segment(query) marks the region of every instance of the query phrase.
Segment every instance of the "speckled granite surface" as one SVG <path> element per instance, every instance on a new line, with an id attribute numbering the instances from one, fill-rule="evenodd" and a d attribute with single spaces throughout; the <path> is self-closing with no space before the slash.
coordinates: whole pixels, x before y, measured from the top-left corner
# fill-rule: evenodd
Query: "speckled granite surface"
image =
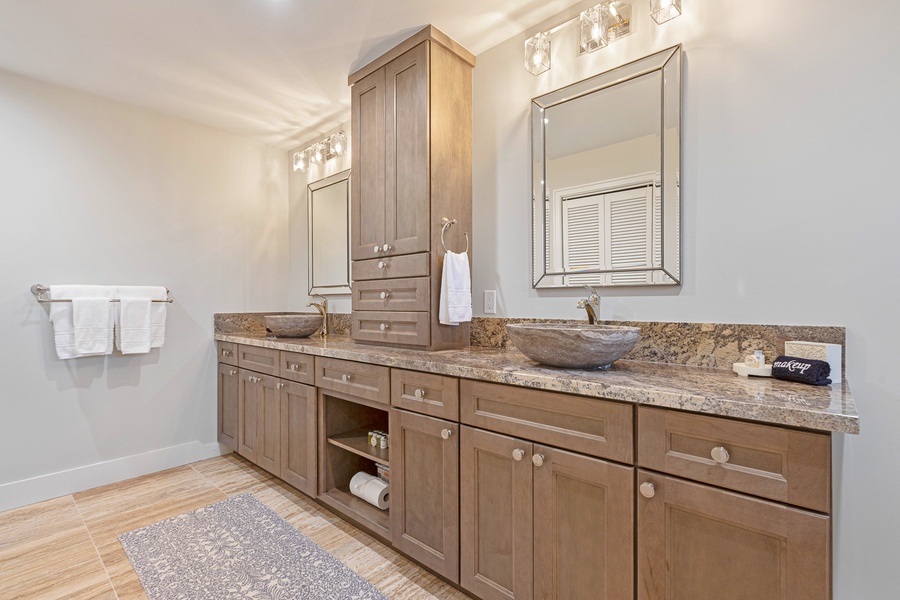
<path id="1" fill-rule="evenodd" d="M 629 360 L 731 369 L 732 363 L 742 362 L 745 356 L 758 349 L 764 351 L 768 363 L 784 352 L 784 341 L 797 340 L 839 344 L 845 348 L 845 329 L 841 327 L 692 323 L 660 322 L 602 321 L 606 324 L 641 327 L 641 336 L 636 346 L 628 355 Z M 472 321 L 471 346 L 498 348 L 513 348 L 505 329 L 506 323 L 547 322 L 565 323 L 574 321 L 543 319 L 491 318 L 477 317 Z M 843 351 L 842 360 L 847 355 Z"/>
<path id="2" fill-rule="evenodd" d="M 297 312 L 262 312 L 260 313 L 215 313 L 214 318 L 214 330 L 215 334 L 242 333 L 265 334 L 265 315 L 301 314 Z M 351 323 L 349 314 L 329 314 L 328 324 L 330 332 L 335 335 L 349 335 Z"/>
<path id="3" fill-rule="evenodd" d="M 846 383 L 817 387 L 771 379 L 743 378 L 723 369 L 659 364 L 622 359 L 605 371 L 566 370 L 540 366 L 513 349 L 474 347 L 457 350 L 427 352 L 357 344 L 345 336 L 291 340 L 268 339 L 262 334 L 218 334 L 214 337 L 219 340 L 467 378 L 596 397 L 818 430 L 851 433 L 859 433 L 858 416 L 854 400 Z"/>

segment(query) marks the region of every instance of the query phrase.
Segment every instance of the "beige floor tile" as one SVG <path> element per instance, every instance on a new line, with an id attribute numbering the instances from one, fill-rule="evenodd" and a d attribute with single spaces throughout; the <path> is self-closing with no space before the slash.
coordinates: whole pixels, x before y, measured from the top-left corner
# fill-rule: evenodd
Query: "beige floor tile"
<path id="1" fill-rule="evenodd" d="M 191 466 L 226 494 L 231 495 L 247 492 L 253 492 L 264 488 L 273 481 L 273 477 L 244 459 L 235 453 L 231 453 L 226 455 L 191 464 Z"/>
<path id="2" fill-rule="evenodd" d="M 99 548 L 99 552 L 119 600 L 148 600 L 139 578 L 120 543 L 116 541 Z"/>
<path id="3" fill-rule="evenodd" d="M 30 572 L 24 577 L 14 576 L 4 576 L 0 582 L 0 598 L 7 600 L 27 599 L 32 600 L 61 600 L 115 599 L 115 594 L 100 560 L 95 551 L 93 560 L 60 569 L 48 568 L 39 572 Z"/>

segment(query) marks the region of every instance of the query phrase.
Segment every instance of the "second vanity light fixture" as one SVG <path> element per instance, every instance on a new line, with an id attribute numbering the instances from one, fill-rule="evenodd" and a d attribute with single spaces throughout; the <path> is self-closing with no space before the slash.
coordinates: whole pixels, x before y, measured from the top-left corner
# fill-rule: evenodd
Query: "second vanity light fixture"
<path id="1" fill-rule="evenodd" d="M 550 35 L 577 19 L 579 23 L 580 37 L 580 53 L 589 53 L 605 47 L 610 43 L 630 33 L 631 29 L 631 3 L 612 0 L 598 4 L 546 31 L 540 32 L 525 41 L 525 69 L 534 75 L 538 75 L 550 69 Z M 657 24 L 661 24 L 681 14 L 682 0 L 650 0 L 651 16 Z"/>
<path id="2" fill-rule="evenodd" d="M 348 138 L 343 130 L 333 134 L 321 142 L 316 143 L 300 151 L 294 153 L 292 159 L 294 171 L 306 172 L 309 168 L 310 164 L 323 164 L 330 159 L 346 155 L 348 148 Z"/>

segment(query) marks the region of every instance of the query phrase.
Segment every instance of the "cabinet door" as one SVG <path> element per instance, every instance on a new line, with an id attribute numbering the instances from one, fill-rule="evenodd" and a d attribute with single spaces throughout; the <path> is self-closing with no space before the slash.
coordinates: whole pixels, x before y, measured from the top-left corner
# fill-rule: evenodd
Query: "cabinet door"
<path id="1" fill-rule="evenodd" d="M 643 600 L 760 600 L 826 600 L 830 598 L 830 526 L 829 517 L 715 488 L 638 470 L 638 510 L 638 597 Z"/>
<path id="2" fill-rule="evenodd" d="M 217 398 L 218 412 L 218 441 L 232 450 L 237 450 L 238 444 L 238 407 L 239 387 L 238 370 L 235 366 L 219 363 L 218 368 Z"/>
<path id="3" fill-rule="evenodd" d="M 257 463 L 257 453 L 259 429 L 258 425 L 259 407 L 259 399 L 262 393 L 259 382 L 262 376 L 256 373 L 239 369 L 238 424 L 238 453 L 245 458 L 253 463 Z"/>
<path id="4" fill-rule="evenodd" d="M 460 467 L 461 561 L 460 582 L 462 586 L 484 600 L 506 599 L 529 600 L 533 597 L 533 580 L 532 444 L 510 437 L 461 426 L 460 443 Z"/>
<path id="5" fill-rule="evenodd" d="M 317 492 L 316 485 L 317 409 L 316 387 L 291 382 L 284 382 L 281 392 L 281 467 L 280 478 L 306 494 L 315 497 Z"/>
<path id="6" fill-rule="evenodd" d="M 394 546 L 441 575 L 454 582 L 459 582 L 459 424 L 393 409 L 390 416 L 391 448 L 391 535 Z"/>
<path id="7" fill-rule="evenodd" d="M 535 445 L 534 455 L 541 459 L 535 461 L 534 474 L 534 598 L 561 600 L 625 600 L 633 598 L 633 509 L 634 469 L 544 446 Z"/>
<path id="8" fill-rule="evenodd" d="M 379 69 L 353 85 L 351 93 L 351 121 L 352 133 L 351 170 L 351 259 L 356 260 L 382 256 L 381 248 L 385 241 L 385 73 L 384 69 Z"/>
<path id="9" fill-rule="evenodd" d="M 385 227 L 386 243 L 391 246 L 387 254 L 405 254 L 428 251 L 430 247 L 429 225 L 430 190 L 429 107 L 429 55 L 429 42 L 423 42 L 386 65 L 385 72 L 386 141 L 385 146 L 386 175 L 385 180 Z"/>
<path id="10" fill-rule="evenodd" d="M 275 475 L 279 475 L 281 468 L 281 389 L 282 383 L 274 377 L 260 375 L 257 385 L 259 389 L 258 402 L 258 433 L 256 453 L 256 464 Z"/>

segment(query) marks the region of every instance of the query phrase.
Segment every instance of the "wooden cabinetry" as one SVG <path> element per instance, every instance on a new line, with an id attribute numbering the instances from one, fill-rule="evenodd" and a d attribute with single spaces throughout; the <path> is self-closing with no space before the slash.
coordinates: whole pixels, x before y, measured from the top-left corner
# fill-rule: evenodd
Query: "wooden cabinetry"
<path id="1" fill-rule="evenodd" d="M 360 341 L 435 349 L 468 346 L 469 325 L 440 326 L 437 320 L 443 249 L 440 245 L 440 218 L 456 219 L 456 225 L 444 236 L 453 250 L 465 248 L 464 232 L 471 232 L 471 72 L 474 56 L 430 25 L 350 76 L 352 144 L 351 243 L 354 281 L 381 280 L 384 290 L 378 291 L 378 300 L 388 300 L 392 290 L 415 295 L 397 303 L 359 300 L 354 292 L 352 336 Z M 360 313 L 375 309 L 405 312 L 402 318 L 393 319 L 383 313 L 372 318 Z M 428 284 L 410 292 L 410 283 L 391 278 L 426 277 Z M 409 310 L 421 313 L 419 317 L 410 316 Z"/>
<path id="2" fill-rule="evenodd" d="M 633 469 L 527 441 L 463 426 L 461 434 L 461 585 L 485 600 L 547 598 L 563 600 L 625 599 L 633 597 Z"/>
<path id="3" fill-rule="evenodd" d="M 238 368 L 229 364 L 219 362 L 218 367 L 217 398 L 218 411 L 217 426 L 217 441 L 236 452 L 238 445 L 238 420 L 239 387 Z"/>
<path id="4" fill-rule="evenodd" d="M 281 456 L 280 475 L 281 479 L 303 492 L 314 497 L 316 493 L 317 471 L 317 405 L 316 388 L 293 382 L 283 382 L 281 390 L 281 407 L 280 428 Z"/>

